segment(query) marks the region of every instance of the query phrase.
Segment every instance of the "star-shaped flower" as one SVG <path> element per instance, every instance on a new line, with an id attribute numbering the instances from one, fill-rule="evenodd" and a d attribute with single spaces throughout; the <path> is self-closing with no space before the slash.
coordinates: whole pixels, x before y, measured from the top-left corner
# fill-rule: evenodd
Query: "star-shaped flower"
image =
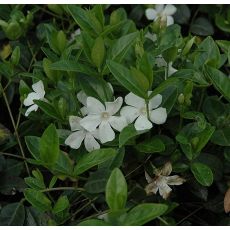
<path id="1" fill-rule="evenodd" d="M 170 4 L 167 4 L 165 7 L 164 4 L 157 4 L 155 7 L 155 9 L 151 8 L 146 9 L 145 13 L 148 20 L 152 20 L 157 21 L 155 20 L 160 19 L 162 21 L 166 21 L 167 26 L 174 24 L 174 20 L 172 16 L 176 11 L 177 10 L 176 7 Z"/>
<path id="2" fill-rule="evenodd" d="M 42 81 L 41 80 L 36 83 L 32 85 L 32 90 L 33 88 L 34 92 L 29 93 L 27 97 L 25 99 L 23 103 L 26 106 L 30 106 L 25 113 L 25 116 L 27 116 L 33 111 L 37 111 L 38 107 L 39 106 L 34 103 L 34 100 L 46 100 L 44 99 L 45 93 L 44 86 Z"/>
<path id="3" fill-rule="evenodd" d="M 115 116 L 115 115 L 120 109 L 123 102 L 123 101 L 122 97 L 118 97 L 115 101 L 111 102 L 105 102 L 104 106 L 100 101 L 95 98 L 91 97 L 88 97 L 86 102 L 87 106 L 86 106 L 88 113 L 89 114 L 80 121 L 80 125 L 86 129 L 87 130 L 91 132 L 93 131 L 99 126 L 98 130 L 99 138 L 101 142 L 101 143 L 105 143 L 109 141 L 111 141 L 115 138 L 115 134 L 112 128 L 113 128 L 118 131 L 121 131 L 127 124 L 127 122 L 125 118 L 121 116 Z"/>
<path id="4" fill-rule="evenodd" d="M 128 122 L 128 123 L 132 123 L 136 118 L 134 125 L 137 131 L 151 129 L 153 125 L 151 124 L 153 123 L 157 124 L 161 124 L 165 123 L 167 117 L 167 113 L 165 108 L 161 107 L 159 107 L 162 102 L 162 95 L 158 94 L 150 99 L 148 105 L 150 120 L 148 119 L 148 115 L 146 103 L 144 99 L 132 93 L 130 93 L 125 97 L 125 101 L 128 106 L 124 106 L 121 110 L 120 114 L 126 118 Z M 152 91 L 149 91 L 148 94 L 150 95 Z"/>
<path id="5" fill-rule="evenodd" d="M 70 116 L 69 118 L 69 122 L 71 129 L 71 130 L 73 133 L 69 135 L 65 141 L 65 144 L 70 146 L 70 147 L 74 149 L 78 149 L 81 145 L 81 144 L 84 139 L 84 144 L 87 151 L 90 152 L 96 149 L 100 149 L 100 145 L 99 144 L 96 140 L 95 138 L 98 138 L 97 134 L 97 130 L 90 132 L 84 129 L 80 124 L 81 118 L 77 116 Z"/>
<path id="6" fill-rule="evenodd" d="M 172 164 L 169 162 L 168 162 L 160 169 L 156 169 L 154 173 L 156 177 L 152 178 L 150 177 L 146 171 L 145 173 L 145 177 L 148 183 L 148 184 L 145 188 L 147 195 L 154 194 L 156 194 L 158 191 L 159 189 L 159 194 L 164 198 L 162 199 L 167 199 L 169 196 L 172 190 L 169 186 L 170 185 L 180 185 L 184 183 L 185 181 L 186 180 L 177 175 L 169 176 L 171 174 L 172 170 Z"/>

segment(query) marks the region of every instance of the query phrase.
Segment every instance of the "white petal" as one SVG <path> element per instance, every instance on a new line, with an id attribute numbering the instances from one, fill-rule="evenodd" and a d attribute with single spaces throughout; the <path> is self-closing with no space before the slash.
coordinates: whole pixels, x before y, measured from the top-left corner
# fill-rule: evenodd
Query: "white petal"
<path id="1" fill-rule="evenodd" d="M 167 183 L 169 185 L 180 185 L 184 183 L 185 181 L 186 180 L 177 175 L 175 175 L 173 176 L 166 177 Z"/>
<path id="2" fill-rule="evenodd" d="M 170 76 L 174 73 L 177 72 L 177 68 L 176 70 L 173 66 L 172 68 L 172 62 L 170 62 L 169 65 L 168 72 L 168 76 Z"/>
<path id="3" fill-rule="evenodd" d="M 168 4 L 167 4 L 164 9 L 162 13 L 167 16 L 172 16 L 170 15 L 176 14 L 174 13 L 178 10 L 177 9 L 174 5 Z"/>
<path id="4" fill-rule="evenodd" d="M 157 40 L 157 35 L 149 32 L 148 31 L 145 35 L 145 37 L 149 39 L 154 42 Z"/>
<path id="5" fill-rule="evenodd" d="M 100 125 L 99 128 L 99 134 L 100 140 L 102 144 L 108 142 L 108 141 L 112 141 L 115 137 L 115 134 L 110 125 L 108 122 L 103 121 Z"/>
<path id="6" fill-rule="evenodd" d="M 153 8 L 149 8 L 145 10 L 145 14 L 148 20 L 154 20 L 156 18 L 157 14 L 156 10 L 152 9 Z"/>
<path id="7" fill-rule="evenodd" d="M 89 133 L 87 133 L 84 140 L 84 144 L 87 151 L 90 152 L 96 149 L 100 149 L 100 145 L 99 144 L 95 139 L 93 135 Z"/>
<path id="8" fill-rule="evenodd" d="M 152 181 L 152 179 L 146 171 L 145 172 L 145 177 L 148 183 L 151 183 Z"/>
<path id="9" fill-rule="evenodd" d="M 30 106 L 27 110 L 26 109 L 25 116 L 27 116 L 33 111 L 37 111 L 38 107 L 35 103 L 34 105 Z"/>
<path id="10" fill-rule="evenodd" d="M 77 97 L 80 102 L 85 106 L 88 104 L 86 104 L 87 98 L 87 96 L 83 90 L 82 89 L 79 93 L 78 91 Z"/>
<path id="11" fill-rule="evenodd" d="M 78 131 L 73 133 L 69 135 L 65 141 L 65 144 L 70 146 L 70 147 L 74 149 L 78 149 L 80 146 L 82 142 L 85 137 L 85 131 L 81 130 L 82 131 Z"/>
<path id="12" fill-rule="evenodd" d="M 43 82 L 41 80 L 36 83 L 32 85 L 32 89 L 38 94 L 40 98 L 43 98 L 45 94 Z"/>
<path id="13" fill-rule="evenodd" d="M 137 131 L 151 129 L 152 127 L 152 123 L 146 118 L 148 117 L 144 115 L 140 115 L 135 122 L 134 127 L 135 125 L 135 128 Z"/>
<path id="14" fill-rule="evenodd" d="M 71 129 L 71 131 L 74 131 L 83 129 L 80 124 L 80 122 L 82 118 L 81 118 L 77 116 L 69 116 L 69 122 Z"/>
<path id="15" fill-rule="evenodd" d="M 88 110 L 86 106 L 84 106 L 81 108 L 80 109 L 82 116 L 86 116 L 88 114 Z"/>
<path id="16" fill-rule="evenodd" d="M 145 190 L 147 194 L 148 195 L 153 194 L 151 193 L 156 194 L 158 190 L 158 187 L 156 183 L 154 182 L 153 182 L 149 184 L 145 187 Z"/>
<path id="17" fill-rule="evenodd" d="M 108 82 L 107 85 L 108 83 L 109 88 L 110 88 L 112 93 L 114 93 L 114 90 L 112 84 Z"/>
<path id="18" fill-rule="evenodd" d="M 127 96 L 126 94 L 125 100 L 126 104 L 137 108 L 141 108 L 145 106 L 145 100 L 142 98 L 136 95 L 131 92 L 131 94 L 130 92 Z"/>
<path id="19" fill-rule="evenodd" d="M 171 162 L 166 162 L 162 168 L 161 167 L 160 174 L 163 176 L 167 176 L 171 174 L 172 170 L 172 166 Z"/>
<path id="20" fill-rule="evenodd" d="M 156 9 L 157 13 L 161 13 L 162 12 L 164 8 L 164 4 L 157 4 L 155 7 L 155 11 Z"/>
<path id="21" fill-rule="evenodd" d="M 169 26 L 173 24 L 174 24 L 174 20 L 172 16 L 167 16 L 167 26 Z"/>
<path id="22" fill-rule="evenodd" d="M 120 132 L 123 128 L 127 126 L 128 124 L 125 117 L 119 116 L 121 117 L 115 116 L 111 116 L 109 120 L 110 125 L 116 130 Z"/>
<path id="23" fill-rule="evenodd" d="M 29 106 L 33 104 L 34 104 L 33 100 L 39 100 L 40 98 L 40 97 L 37 93 L 33 92 L 32 92 L 28 94 L 23 103 L 25 106 Z"/>
<path id="24" fill-rule="evenodd" d="M 80 121 L 80 125 L 86 129 L 87 130 L 91 132 L 92 131 L 94 131 L 101 122 L 101 118 L 100 115 L 89 115 L 85 117 Z"/>
<path id="25" fill-rule="evenodd" d="M 107 112 L 111 115 L 113 115 L 117 113 L 120 109 L 122 105 L 123 101 L 122 97 L 118 97 L 114 102 L 105 102 L 106 112 Z"/>
<path id="26" fill-rule="evenodd" d="M 158 94 L 156 95 L 150 99 L 149 104 L 149 110 L 155 109 L 155 108 L 159 107 L 162 102 L 162 95 Z"/>
<path id="27" fill-rule="evenodd" d="M 91 97 L 88 97 L 87 100 L 87 109 L 89 114 L 99 114 L 105 111 L 105 107 L 104 106 L 100 101 L 95 98 Z"/>
<path id="28" fill-rule="evenodd" d="M 129 106 L 124 106 L 121 110 L 120 112 L 121 116 L 125 117 L 128 123 L 132 123 L 140 114 L 139 110 L 135 107 Z"/>
<path id="29" fill-rule="evenodd" d="M 165 122 L 167 118 L 167 113 L 165 108 L 160 107 L 156 109 L 151 111 L 150 114 L 150 119 L 153 123 L 157 124 L 161 124 L 165 123 Z"/>
<path id="30" fill-rule="evenodd" d="M 167 199 L 170 194 L 170 192 L 173 190 L 165 183 L 160 183 L 158 184 L 159 190 L 159 192 L 161 196 L 165 199 Z"/>
<path id="31" fill-rule="evenodd" d="M 167 64 L 163 57 L 161 56 L 163 55 L 159 55 L 155 57 L 155 62 L 158 68 L 159 66 L 159 68 L 162 67 L 166 67 L 167 65 Z"/>

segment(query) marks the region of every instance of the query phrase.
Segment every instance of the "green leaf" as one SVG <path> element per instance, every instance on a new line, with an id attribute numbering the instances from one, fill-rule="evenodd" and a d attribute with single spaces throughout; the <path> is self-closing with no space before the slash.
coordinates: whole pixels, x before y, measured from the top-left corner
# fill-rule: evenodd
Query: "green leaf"
<path id="1" fill-rule="evenodd" d="M 125 35 L 121 37 L 117 40 L 115 42 L 112 46 L 111 49 L 110 54 L 108 57 L 108 59 L 115 61 L 119 63 L 122 61 L 126 54 L 132 46 L 135 41 L 139 35 L 139 33 L 138 31 L 136 32 Z"/>
<path id="2" fill-rule="evenodd" d="M 47 211 L 51 210 L 51 202 L 45 194 L 41 192 L 34 189 L 25 189 L 24 191 L 24 195 L 28 202 L 33 205 L 33 206 L 41 211 Z"/>
<path id="3" fill-rule="evenodd" d="M 5 206 L 1 209 L 0 218 L 0 225 L 3 226 L 23 226 L 25 218 L 25 209 L 23 205 L 23 202 L 20 202 L 16 203 L 12 203 Z"/>
<path id="4" fill-rule="evenodd" d="M 199 44 L 198 49 L 197 55 L 196 55 L 194 60 L 194 64 L 196 68 L 200 68 L 203 67 L 204 64 L 206 64 L 210 66 L 218 68 L 220 64 L 221 60 L 220 53 L 218 47 L 211 36 L 210 38 L 210 36 L 205 39 Z"/>
<path id="5" fill-rule="evenodd" d="M 68 209 L 70 205 L 69 202 L 68 197 L 66 196 L 60 196 L 54 206 L 52 212 L 55 214 L 57 214 L 64 211 L 64 210 Z"/>
<path id="6" fill-rule="evenodd" d="M 168 115 L 172 109 L 174 105 L 177 100 L 178 96 L 178 88 L 175 86 L 171 86 L 167 88 L 161 93 L 162 95 L 163 100 L 162 101 L 161 107 L 166 108 L 167 112 Z"/>
<path id="7" fill-rule="evenodd" d="M 145 204 L 140 204 L 135 207 L 128 212 L 128 214 L 125 219 L 124 224 L 126 226 L 141 226 L 158 217 L 164 214 L 168 208 L 168 206 L 164 204 L 144 203 Z"/>
<path id="8" fill-rule="evenodd" d="M 100 35 L 95 41 L 94 46 L 92 48 L 91 52 L 91 56 L 93 63 L 97 66 L 95 67 L 100 68 L 103 62 L 105 54 L 105 47 L 103 38 Z"/>
<path id="9" fill-rule="evenodd" d="M 147 131 L 137 131 L 134 126 L 135 125 L 131 124 L 129 125 L 124 128 L 123 129 L 120 133 L 119 136 L 119 148 L 120 148 L 125 145 L 130 138 L 134 137 L 143 133 Z"/>
<path id="10" fill-rule="evenodd" d="M 146 93 L 144 93 L 142 88 L 139 85 L 139 84 L 136 79 L 132 77 L 130 70 L 125 67 L 124 66 L 113 61 L 107 61 L 107 63 L 108 67 L 113 75 L 116 79 L 118 81 L 127 89 L 137 95 L 143 98 L 147 98 Z"/>
<path id="11" fill-rule="evenodd" d="M 213 35 L 214 33 L 214 29 L 212 25 L 209 21 L 209 20 L 203 17 L 200 17 L 196 19 L 191 26 L 191 31 L 192 33 L 200 36 L 204 36 Z"/>
<path id="12" fill-rule="evenodd" d="M 85 190 L 89 193 L 93 194 L 100 193 L 105 191 L 106 184 L 111 172 L 112 171 L 106 168 L 102 168 L 100 169 L 99 169 L 95 172 L 91 173 L 89 178 L 84 186 Z"/>
<path id="13" fill-rule="evenodd" d="M 102 27 L 100 23 L 96 17 L 89 11 L 83 10 L 81 7 L 73 5 L 68 5 L 67 8 L 72 16 L 76 22 L 80 27 L 83 31 L 86 31 L 93 35 L 97 35 L 101 33 L 102 31 Z"/>
<path id="14" fill-rule="evenodd" d="M 55 127 L 54 124 L 50 124 L 44 132 L 41 138 L 39 147 L 40 151 L 40 157 L 43 162 L 48 165 L 53 165 L 57 162 L 59 155 L 59 138 Z"/>
<path id="15" fill-rule="evenodd" d="M 41 110 L 49 116 L 56 119 L 61 120 L 62 120 L 61 116 L 59 114 L 56 110 L 53 105 L 44 101 L 38 100 L 34 100 L 35 104 L 37 104 Z"/>
<path id="16" fill-rule="evenodd" d="M 155 137 L 151 137 L 153 138 L 144 141 L 136 145 L 135 147 L 138 151 L 146 153 L 150 153 L 163 152 L 165 150 L 165 146 L 162 140 L 158 138 Z"/>
<path id="17" fill-rule="evenodd" d="M 207 70 L 207 75 L 210 80 L 215 88 L 230 102 L 230 80 L 225 74 L 218 70 L 214 68 L 207 66 L 205 66 L 206 72 Z"/>
<path id="18" fill-rule="evenodd" d="M 210 186 L 213 182 L 213 174 L 211 169 L 206 165 L 202 163 L 201 163 L 196 162 L 191 164 L 191 170 L 194 176 L 199 183 L 204 186 Z"/>
<path id="19" fill-rule="evenodd" d="M 40 158 L 40 153 L 39 149 L 40 143 L 40 137 L 30 136 L 26 136 L 25 139 L 26 144 L 28 149 L 32 155 L 36 160 L 39 160 Z"/>
<path id="20" fill-rule="evenodd" d="M 86 220 L 79 223 L 78 226 L 107 226 L 110 224 L 108 224 L 102 220 L 96 219 L 89 219 L 91 220 Z"/>
<path id="21" fill-rule="evenodd" d="M 65 71 L 70 72 L 76 72 L 85 74 L 91 76 L 96 76 L 98 75 L 91 67 L 86 65 L 87 64 L 81 64 L 78 62 L 70 60 L 62 60 L 55 62 L 50 65 L 49 68 L 53 70 Z"/>
<path id="22" fill-rule="evenodd" d="M 212 136 L 211 141 L 213 143 L 217 145 L 224 146 L 230 146 L 230 127 L 226 127 L 215 131 Z"/>
<path id="23" fill-rule="evenodd" d="M 95 166 L 104 162 L 113 157 L 117 154 L 117 151 L 115 149 L 109 148 L 106 148 L 102 149 L 98 149 L 84 155 L 77 163 L 77 164 L 74 169 L 74 175 L 79 175 L 91 168 Z"/>
<path id="24" fill-rule="evenodd" d="M 230 33 L 230 26 L 229 21 L 224 18 L 221 14 L 216 14 L 215 19 L 215 23 L 218 28 L 225 32 L 226 32 Z"/>
<path id="25" fill-rule="evenodd" d="M 24 179 L 26 184 L 30 187 L 37 190 L 45 189 L 46 187 L 43 181 L 42 181 L 37 178 L 31 177 L 27 177 L 25 178 Z"/>
<path id="26" fill-rule="evenodd" d="M 106 185 L 106 201 L 111 211 L 112 209 L 113 211 L 125 208 L 126 203 L 127 199 L 127 184 L 125 178 L 119 168 L 115 168 L 112 172 Z"/>

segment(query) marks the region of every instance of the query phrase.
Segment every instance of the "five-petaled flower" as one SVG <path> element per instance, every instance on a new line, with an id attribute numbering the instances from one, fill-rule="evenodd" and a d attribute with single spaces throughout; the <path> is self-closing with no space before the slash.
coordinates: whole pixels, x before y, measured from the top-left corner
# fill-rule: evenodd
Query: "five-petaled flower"
<path id="1" fill-rule="evenodd" d="M 42 81 L 41 80 L 36 83 L 32 85 L 32 90 L 33 88 L 34 92 L 29 93 L 27 97 L 25 99 L 23 103 L 26 106 L 30 106 L 25 113 L 25 116 L 27 116 L 33 111 L 37 111 L 38 107 L 39 106 L 34 103 L 34 100 L 46 100 L 44 99 L 45 93 L 44 86 Z"/>
<path id="2" fill-rule="evenodd" d="M 136 118 L 134 125 L 137 131 L 138 130 L 144 130 L 151 129 L 153 125 L 152 125 L 151 121 L 152 122 L 156 124 L 161 124 L 165 123 L 167 117 L 167 113 L 165 108 L 161 107 L 159 107 L 162 102 L 162 95 L 158 94 L 150 99 L 147 106 L 145 100 L 142 98 L 132 93 L 130 93 L 125 97 L 125 101 L 128 106 L 124 106 L 121 110 L 120 112 L 121 116 L 127 117 L 126 118 L 128 123 L 132 123 Z M 149 91 L 148 94 L 150 95 L 152 91 Z M 148 113 L 149 115 L 150 121 L 148 118 Z M 147 111 L 147 107 L 148 108 L 149 111 Z"/>
<path id="3" fill-rule="evenodd" d="M 84 139 L 84 144 L 86 149 L 88 152 L 92 151 L 96 149 L 100 149 L 100 145 L 99 144 L 96 140 L 95 138 L 99 138 L 97 136 L 97 130 L 90 132 L 83 128 L 80 124 L 81 118 L 77 116 L 70 116 L 69 118 L 69 122 L 71 129 L 71 130 L 73 133 L 69 135 L 65 141 L 65 144 L 70 146 L 70 147 L 74 149 L 78 149 L 81 145 L 81 144 Z"/>
<path id="4" fill-rule="evenodd" d="M 176 11 L 177 10 L 176 7 L 170 4 L 167 4 L 164 8 L 164 4 L 157 4 L 155 7 L 155 9 L 151 8 L 146 9 L 145 13 L 148 20 L 152 20 L 156 21 L 156 20 L 160 19 L 161 22 L 166 22 L 167 26 L 174 24 L 174 20 L 172 16 Z"/>
<path id="5" fill-rule="evenodd" d="M 101 142 L 101 143 L 105 143 L 109 141 L 111 141 L 115 138 L 115 134 L 112 128 L 113 128 L 118 131 L 121 131 L 127 124 L 127 122 L 125 118 L 121 116 L 114 116 L 120 109 L 123 102 L 123 101 L 122 97 L 118 97 L 115 101 L 111 102 L 105 102 L 104 106 L 100 101 L 95 98 L 91 97 L 88 97 L 86 102 L 87 106 L 86 106 L 88 113 L 89 114 L 80 121 L 80 125 L 90 132 L 94 131 L 99 125 L 98 132 L 99 138 Z"/>
<path id="6" fill-rule="evenodd" d="M 154 194 L 156 194 L 158 191 L 159 189 L 159 194 L 164 198 L 162 199 L 167 199 L 169 196 L 172 190 L 169 186 L 170 185 L 180 185 L 184 183 L 185 181 L 185 179 L 177 175 L 169 176 L 171 174 L 172 170 L 172 164 L 169 162 L 168 162 L 160 169 L 156 169 L 154 173 L 155 175 L 154 179 L 153 177 L 152 179 L 146 171 L 145 173 L 145 177 L 148 183 L 148 184 L 145 188 L 147 195 Z"/>

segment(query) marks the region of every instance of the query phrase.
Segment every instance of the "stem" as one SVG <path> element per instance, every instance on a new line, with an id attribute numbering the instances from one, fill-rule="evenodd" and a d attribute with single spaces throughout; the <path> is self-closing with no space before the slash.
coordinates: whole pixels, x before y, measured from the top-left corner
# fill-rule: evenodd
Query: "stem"
<path id="1" fill-rule="evenodd" d="M 205 89 L 202 89 L 201 100 L 200 98 L 199 104 L 197 110 L 198 111 L 200 111 L 201 107 L 201 106 L 203 102 L 205 91 Z"/>
<path id="2" fill-rule="evenodd" d="M 17 129 L 12 113 L 10 106 L 8 102 L 8 100 L 4 90 L 3 89 L 1 82 L 0 84 L 1 89 L 3 96 L 4 100 L 7 107 L 8 112 L 10 116 L 11 121 L 13 126 L 16 137 L 21 153 L 21 154 L 24 159 L 26 159 L 23 148 L 22 147 L 22 146 L 19 136 Z M 27 160 L 24 160 L 25 165 L 28 175 L 30 175 L 30 173 L 28 165 L 26 161 Z"/>
<path id="3" fill-rule="evenodd" d="M 54 188 L 48 188 L 43 190 L 39 190 L 42 192 L 50 192 L 54 191 L 67 190 L 83 191 L 86 191 L 82 188 L 72 187 L 58 187 Z"/>
<path id="4" fill-rule="evenodd" d="M 158 219 L 167 226 L 169 226 L 169 223 L 159 216 L 156 218 Z"/>
<path id="5" fill-rule="evenodd" d="M 14 157 L 22 160 L 26 160 L 26 158 L 24 158 L 24 157 L 13 154 L 10 153 L 0 152 L 1 155 L 9 156 L 10 157 Z"/>

